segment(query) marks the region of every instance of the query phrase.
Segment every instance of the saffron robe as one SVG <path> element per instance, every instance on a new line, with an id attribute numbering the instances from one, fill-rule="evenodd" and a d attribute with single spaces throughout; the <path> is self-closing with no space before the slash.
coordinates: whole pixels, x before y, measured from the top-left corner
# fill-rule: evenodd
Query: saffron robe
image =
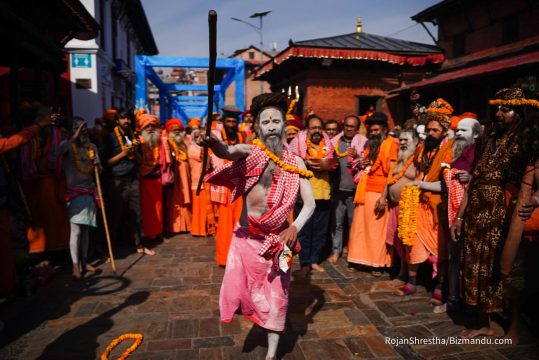
<path id="1" fill-rule="evenodd" d="M 190 167 L 191 179 L 192 203 L 192 211 L 191 234 L 195 236 L 204 236 L 215 233 L 215 229 L 216 223 L 213 208 L 211 201 L 210 187 L 208 183 L 203 182 L 200 194 L 197 197 L 196 191 L 202 171 L 202 154 L 203 148 L 193 143 L 188 146 L 188 158 Z"/>
<path id="2" fill-rule="evenodd" d="M 364 172 L 361 176 L 356 192 L 354 200 L 356 205 L 350 230 L 348 260 L 350 262 L 375 267 L 385 267 L 391 265 L 391 258 L 389 246 L 386 243 L 389 218 L 389 213 L 387 209 L 381 214 L 376 215 L 374 210 L 377 201 L 380 197 L 384 189 L 390 169 L 390 161 L 397 161 L 398 149 L 398 143 L 391 137 L 387 137 L 380 146 L 379 154 L 377 160 L 381 164 L 374 171 Z M 365 157 L 371 149 L 367 148 Z"/>

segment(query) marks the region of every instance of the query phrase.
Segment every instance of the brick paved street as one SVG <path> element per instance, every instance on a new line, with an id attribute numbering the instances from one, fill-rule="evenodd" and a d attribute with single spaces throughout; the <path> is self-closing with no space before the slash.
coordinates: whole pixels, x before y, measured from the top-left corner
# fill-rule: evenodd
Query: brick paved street
<path id="1" fill-rule="evenodd" d="M 144 334 L 144 342 L 131 359 L 263 359 L 266 351 L 264 334 L 245 319 L 238 317 L 230 324 L 219 324 L 218 293 L 224 270 L 213 264 L 213 240 L 180 235 L 156 247 L 159 256 L 151 257 L 132 254 L 116 262 L 122 278 L 114 279 L 108 265 L 101 265 L 106 270 L 101 274 L 87 277 L 84 282 L 73 282 L 68 272 L 60 272 L 52 283 L 38 290 L 37 294 L 1 306 L 0 318 L 5 322 L 5 329 L 0 335 L 0 359 L 97 359 L 112 339 L 127 332 Z M 433 314 L 428 294 L 421 286 L 417 295 L 405 299 L 394 296 L 391 287 L 387 285 L 388 275 L 376 279 L 367 272 L 348 273 L 343 259 L 335 267 L 325 263 L 326 273 L 312 275 L 309 280 L 292 281 L 287 329 L 280 342 L 279 353 L 285 359 L 358 359 L 362 358 L 411 359 L 538 359 L 539 341 L 528 333 L 518 347 L 487 345 L 416 345 L 394 346 L 385 343 L 384 337 L 444 337 L 456 334 L 463 328 L 463 318 L 451 318 L 446 314 Z M 115 360 L 128 345 L 123 343 L 113 354 Z"/>

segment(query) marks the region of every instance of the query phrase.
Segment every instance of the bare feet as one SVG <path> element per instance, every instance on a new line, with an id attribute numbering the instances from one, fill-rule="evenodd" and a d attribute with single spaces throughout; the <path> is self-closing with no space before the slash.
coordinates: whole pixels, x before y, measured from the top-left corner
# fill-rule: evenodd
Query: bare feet
<path id="1" fill-rule="evenodd" d="M 433 308 L 433 313 L 437 314 L 441 313 L 445 313 L 447 310 L 447 303 L 445 303 L 441 305 L 435 305 Z"/>
<path id="2" fill-rule="evenodd" d="M 89 272 L 98 272 L 99 269 L 89 264 L 87 264 L 86 267 L 86 271 Z"/>
<path id="3" fill-rule="evenodd" d="M 483 327 L 485 328 L 475 329 L 467 329 L 462 331 L 459 335 L 459 337 L 466 339 L 470 339 L 474 338 L 478 336 L 492 336 L 495 334 L 493 330 L 489 327 Z"/>
<path id="4" fill-rule="evenodd" d="M 373 270 L 372 272 L 371 270 L 371 275 L 374 277 L 380 277 L 382 276 L 382 272 L 378 270 Z"/>
<path id="5" fill-rule="evenodd" d="M 339 259 L 339 254 L 334 252 L 329 258 L 328 260 L 330 264 L 336 264 Z"/>
<path id="6" fill-rule="evenodd" d="M 316 271 L 321 272 L 325 272 L 324 268 L 318 264 L 312 264 L 311 267 Z"/>
<path id="7" fill-rule="evenodd" d="M 81 277 L 81 272 L 79 266 L 79 264 L 73 264 L 73 271 L 72 275 L 75 279 L 80 280 L 82 276 Z"/>
<path id="8" fill-rule="evenodd" d="M 396 278 L 388 282 L 388 285 L 395 287 L 400 287 L 406 284 L 406 282 L 402 280 L 398 279 L 400 278 Z"/>
<path id="9" fill-rule="evenodd" d="M 344 247 L 343 248 L 342 253 L 344 254 L 348 254 L 348 247 L 346 246 Z"/>
<path id="10" fill-rule="evenodd" d="M 359 271 L 358 268 L 357 268 L 354 266 L 350 266 L 345 270 L 349 273 L 354 273 Z"/>
<path id="11" fill-rule="evenodd" d="M 145 247 L 142 247 L 137 249 L 137 253 L 152 256 L 156 255 L 156 253 L 152 250 Z"/>

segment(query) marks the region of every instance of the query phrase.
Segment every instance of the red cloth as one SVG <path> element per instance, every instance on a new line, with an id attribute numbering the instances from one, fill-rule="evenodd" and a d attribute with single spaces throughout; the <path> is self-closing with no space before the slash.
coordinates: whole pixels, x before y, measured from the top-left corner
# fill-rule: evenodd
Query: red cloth
<path id="1" fill-rule="evenodd" d="M 142 219 L 144 232 L 144 236 L 148 238 L 154 238 L 162 234 L 163 226 L 163 219 L 162 186 L 160 178 L 147 178 L 141 177 L 140 180 L 141 205 Z"/>

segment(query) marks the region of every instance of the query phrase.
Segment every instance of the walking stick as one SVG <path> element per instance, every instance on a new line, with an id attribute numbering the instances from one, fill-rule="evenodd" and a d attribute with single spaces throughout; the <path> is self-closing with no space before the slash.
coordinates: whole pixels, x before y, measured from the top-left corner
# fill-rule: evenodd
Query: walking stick
<path id="1" fill-rule="evenodd" d="M 101 205 L 101 209 L 107 242 L 112 269 L 114 276 L 117 277 L 116 267 L 113 255 L 110 236 L 107 219 L 106 215 L 105 204 L 102 194 L 102 190 L 101 185 L 99 173 L 99 167 L 95 165 L 94 171 L 98 193 L 98 197 Z"/>
<path id="2" fill-rule="evenodd" d="M 213 111 L 214 84 L 215 82 L 216 54 L 216 34 L 217 14 L 215 10 L 210 10 L 208 13 L 209 37 L 209 59 L 208 82 L 208 109 L 206 125 L 206 137 L 209 137 L 211 133 L 211 126 L 213 119 L 212 115 Z M 203 162 L 201 175 L 197 186 L 196 195 L 199 196 L 206 170 L 208 155 L 208 147 L 204 146 Z"/>

